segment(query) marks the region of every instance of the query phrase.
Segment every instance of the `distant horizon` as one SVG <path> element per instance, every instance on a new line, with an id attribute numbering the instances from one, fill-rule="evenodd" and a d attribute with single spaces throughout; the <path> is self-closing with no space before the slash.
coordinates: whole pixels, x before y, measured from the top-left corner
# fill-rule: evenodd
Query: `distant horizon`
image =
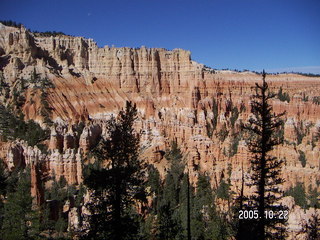
<path id="1" fill-rule="evenodd" d="M 286 72 L 295 72 L 320 74 L 320 13 L 320 2 L 309 0 L 284 0 L 280 2 L 276 0 L 260 1 L 244 0 L 240 2 L 235 0 L 204 0 L 199 2 L 192 0 L 165 0 L 160 2 L 144 0 L 138 0 L 134 2 L 128 0 L 112 1 L 93 0 L 89 2 L 82 0 L 73 0 L 67 1 L 57 0 L 53 2 L 34 0 L 23 2 L 16 0 L 3 0 L 1 20 L 11 20 L 22 24 L 27 28 L 38 32 L 53 31 L 61 32 L 73 36 L 80 36 L 93 39 L 99 47 L 105 46 L 128 47 L 135 48 L 143 46 L 154 48 L 174 49 L 178 48 L 189 50 L 192 54 L 192 60 L 214 69 L 234 69 L 260 72 L 264 69 L 269 73 Z"/>

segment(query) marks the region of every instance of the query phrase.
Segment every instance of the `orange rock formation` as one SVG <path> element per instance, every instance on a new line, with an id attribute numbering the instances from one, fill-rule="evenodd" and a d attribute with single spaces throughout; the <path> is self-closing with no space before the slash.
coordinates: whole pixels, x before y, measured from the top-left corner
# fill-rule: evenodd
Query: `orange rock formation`
<path id="1" fill-rule="evenodd" d="M 6 162 L 12 167 L 20 164 L 41 163 L 49 174 L 55 172 L 57 177 L 64 176 L 70 184 L 79 184 L 82 180 L 81 174 L 84 155 L 97 141 L 101 135 L 105 135 L 105 122 L 112 114 L 116 114 L 123 107 L 126 100 L 136 102 L 139 112 L 139 118 L 136 122 L 135 126 L 141 137 L 142 157 L 157 167 L 163 177 L 168 166 L 163 154 L 172 140 L 176 140 L 185 154 L 188 167 L 195 181 L 199 171 L 206 172 L 212 177 L 212 185 L 218 185 L 222 178 L 230 177 L 235 190 L 238 190 L 242 169 L 249 170 L 249 156 L 244 139 L 239 141 L 236 154 L 230 155 L 231 144 L 240 129 L 240 123 L 246 121 L 250 115 L 250 97 L 254 92 L 254 82 L 261 82 L 261 76 L 251 72 L 215 71 L 191 60 L 190 52 L 180 49 L 169 50 L 157 48 L 124 48 L 107 47 L 99 48 L 93 40 L 84 38 L 61 35 L 53 37 L 39 37 L 23 28 L 6 27 L 0 23 L 0 67 L 4 77 L 12 87 L 19 78 L 29 79 L 33 70 L 53 81 L 55 88 L 49 89 L 48 101 L 53 110 L 53 119 L 56 124 L 52 129 L 49 144 L 49 153 L 45 155 L 35 148 L 28 147 L 20 142 L 11 143 L 9 147 L 5 143 L 0 143 L 1 155 L 6 156 Z M 290 95 L 290 102 L 282 102 L 277 98 L 272 103 L 275 113 L 286 111 L 286 121 L 284 127 L 285 144 L 275 149 L 274 154 L 278 157 L 286 160 L 282 176 L 287 180 L 283 188 L 287 188 L 302 180 L 307 185 L 317 186 L 320 179 L 320 141 L 314 137 L 320 126 L 320 105 L 312 99 L 320 93 L 320 78 L 291 74 L 266 75 L 271 91 L 277 92 L 281 88 Z M 42 118 L 39 113 L 40 104 L 40 94 L 32 92 L 32 84 L 29 83 L 23 110 L 27 119 L 34 119 L 42 123 Z M 84 121 L 87 125 L 79 135 L 71 126 Z M 307 162 L 304 168 L 299 160 L 299 150 L 305 153 Z M 297 129 L 299 125 L 304 135 L 301 143 L 297 144 Z M 234 106 L 238 109 L 239 115 L 233 125 L 231 118 Z M 223 142 L 218 136 L 220 131 L 226 131 L 226 137 Z M 211 134 L 210 129 L 215 119 L 217 123 Z M 232 170 L 231 177 L 227 174 L 229 166 Z M 38 180 L 34 177 L 34 186 Z"/>

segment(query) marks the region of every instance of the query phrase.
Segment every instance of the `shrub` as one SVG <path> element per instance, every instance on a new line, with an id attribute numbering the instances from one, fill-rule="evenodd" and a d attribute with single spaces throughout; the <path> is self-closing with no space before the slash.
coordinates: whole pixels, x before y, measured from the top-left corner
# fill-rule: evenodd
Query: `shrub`
<path id="1" fill-rule="evenodd" d="M 291 196 L 294 198 L 295 204 L 305 209 L 306 207 L 307 209 L 307 198 L 305 188 L 303 184 L 304 183 L 298 183 L 297 185 L 289 189 L 285 192 L 285 196 Z"/>
<path id="2" fill-rule="evenodd" d="M 19 28 L 23 25 L 20 23 L 18 23 L 14 21 L 10 20 L 2 20 L 0 21 L 3 25 L 11 27 L 15 27 Z"/>
<path id="3" fill-rule="evenodd" d="M 303 168 L 304 167 L 306 166 L 306 157 L 304 152 L 300 150 L 298 151 L 299 153 L 299 160 L 301 163 Z"/>
<path id="4" fill-rule="evenodd" d="M 213 128 L 209 120 L 206 120 L 206 125 L 207 135 L 210 139 L 212 137 L 214 129 Z"/>
<path id="5" fill-rule="evenodd" d="M 46 32 L 33 31 L 33 32 L 36 36 L 45 37 L 49 37 L 53 36 L 53 37 L 57 36 L 61 36 L 66 35 L 66 34 L 60 31 L 59 32 L 53 31 L 44 31 Z"/>
<path id="6" fill-rule="evenodd" d="M 320 105 L 320 96 L 317 96 L 313 97 L 313 98 L 312 102 L 317 105 Z"/>
<path id="7" fill-rule="evenodd" d="M 218 105 L 215 99 L 213 97 L 212 102 L 212 110 L 213 116 L 212 125 L 214 130 L 216 129 L 218 116 L 219 112 L 218 114 Z"/>
<path id="8" fill-rule="evenodd" d="M 294 129 L 296 134 L 297 139 L 297 143 L 298 145 L 301 144 L 302 141 L 305 136 L 306 136 L 307 132 L 304 128 L 303 123 L 302 121 L 298 121 L 298 123 L 294 125 Z"/>
<path id="9" fill-rule="evenodd" d="M 238 108 L 236 106 L 232 108 L 231 113 L 230 122 L 232 127 L 234 127 L 235 123 L 238 118 L 239 114 Z"/>
<path id="10" fill-rule="evenodd" d="M 309 98 L 304 92 L 302 96 L 302 101 L 304 102 L 308 102 Z"/>
<path id="11" fill-rule="evenodd" d="M 217 137 L 218 135 L 220 141 L 223 142 L 224 142 L 224 141 L 227 137 L 229 133 L 227 129 L 226 124 L 224 123 L 221 129 L 217 134 Z"/>
<path id="12" fill-rule="evenodd" d="M 290 97 L 288 93 L 283 92 L 283 91 L 281 86 L 278 92 L 277 96 L 279 100 L 285 102 L 283 101 L 287 101 L 289 104 L 290 100 Z"/>
<path id="13" fill-rule="evenodd" d="M 9 140 L 18 139 L 25 140 L 30 146 L 34 146 L 40 144 L 43 140 L 48 139 L 50 134 L 48 129 L 45 130 L 41 128 L 39 124 L 32 120 L 24 121 L 24 116 L 21 112 L 17 117 L 12 111 L 12 110 L 0 104 L 0 133 L 4 138 L 4 140 Z M 40 150 L 45 148 L 39 145 Z"/>
<path id="14" fill-rule="evenodd" d="M 311 207 L 320 208 L 320 204 L 318 199 L 319 193 L 317 190 L 317 188 L 312 188 L 311 184 L 308 189 L 308 198 L 309 206 Z"/>
<path id="15" fill-rule="evenodd" d="M 228 200 L 230 195 L 230 184 L 226 182 L 223 179 L 220 183 L 220 184 L 217 189 L 216 192 L 217 197 L 224 200 Z"/>
<path id="16" fill-rule="evenodd" d="M 235 155 L 236 153 L 237 155 L 239 142 L 241 137 L 240 138 L 240 133 L 236 134 L 238 135 L 233 136 L 233 137 L 230 144 L 229 151 L 229 157 L 231 157 Z"/>

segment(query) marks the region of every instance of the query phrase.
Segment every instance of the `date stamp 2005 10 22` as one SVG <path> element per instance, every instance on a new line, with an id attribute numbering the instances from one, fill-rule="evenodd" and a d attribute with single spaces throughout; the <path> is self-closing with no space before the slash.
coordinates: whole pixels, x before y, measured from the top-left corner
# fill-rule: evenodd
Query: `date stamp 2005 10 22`
<path id="1" fill-rule="evenodd" d="M 290 213 L 286 210 L 281 210 L 277 212 L 275 212 L 271 210 L 268 210 L 264 211 L 264 217 L 266 219 L 288 219 L 288 215 Z M 263 216 L 260 216 L 258 210 L 240 210 L 238 215 L 239 219 L 261 219 Z"/>

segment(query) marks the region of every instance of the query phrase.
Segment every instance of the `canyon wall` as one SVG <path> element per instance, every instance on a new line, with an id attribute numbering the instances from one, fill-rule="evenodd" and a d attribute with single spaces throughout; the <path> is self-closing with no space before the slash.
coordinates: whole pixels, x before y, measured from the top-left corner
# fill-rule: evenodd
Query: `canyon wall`
<path id="1" fill-rule="evenodd" d="M 0 143 L 0 156 L 6 159 L 7 165 L 11 168 L 24 164 L 34 164 L 34 175 L 38 171 L 65 177 L 69 184 L 79 184 L 82 180 L 81 171 L 86 154 L 106 130 L 106 120 L 112 115 L 116 115 L 127 99 L 137 104 L 139 118 L 134 125 L 141 138 L 142 157 L 157 167 L 163 177 L 169 166 L 163 154 L 169 147 L 172 140 L 176 140 L 186 156 L 187 164 L 195 183 L 199 172 L 205 172 L 211 176 L 213 186 L 217 187 L 222 179 L 230 178 L 235 192 L 238 192 L 244 168 L 247 177 L 250 157 L 244 139 L 238 138 L 241 122 L 246 122 L 250 115 L 250 98 L 254 91 L 255 82 L 262 82 L 261 75 L 251 72 L 217 71 L 192 61 L 190 52 L 182 49 L 169 50 L 158 48 L 98 47 L 94 40 L 64 35 L 43 37 L 30 32 L 23 27 L 19 28 L 8 27 L 0 24 L 0 69 L 5 80 L 12 89 L 22 77 L 27 81 L 27 89 L 24 93 L 26 100 L 22 108 L 26 119 L 33 119 L 42 124 L 43 119 L 39 111 L 41 107 L 40 93 L 34 90 L 30 78 L 34 72 L 51 80 L 55 87 L 48 89 L 48 103 L 53 110 L 52 117 L 55 124 L 51 129 L 51 139 L 47 141 L 48 153 L 42 153 L 39 149 L 30 147 L 20 141 L 9 143 Z M 284 189 L 294 186 L 298 181 L 319 189 L 320 143 L 317 136 L 320 126 L 320 106 L 316 99 L 320 94 L 320 78 L 291 74 L 266 75 L 271 91 L 277 93 L 280 88 L 290 96 L 290 101 L 271 100 L 275 113 L 286 111 L 284 129 L 285 143 L 274 150 L 276 156 L 285 160 L 283 175 L 285 180 Z M 71 126 L 84 121 L 85 126 L 79 133 Z M 305 167 L 301 160 L 301 151 L 305 154 L 306 162 Z M 38 181 L 35 176 L 32 183 L 36 186 Z M 229 177 L 228 173 L 229 168 L 233 169 Z M 0 100 L 5 101 L 2 94 Z"/>

